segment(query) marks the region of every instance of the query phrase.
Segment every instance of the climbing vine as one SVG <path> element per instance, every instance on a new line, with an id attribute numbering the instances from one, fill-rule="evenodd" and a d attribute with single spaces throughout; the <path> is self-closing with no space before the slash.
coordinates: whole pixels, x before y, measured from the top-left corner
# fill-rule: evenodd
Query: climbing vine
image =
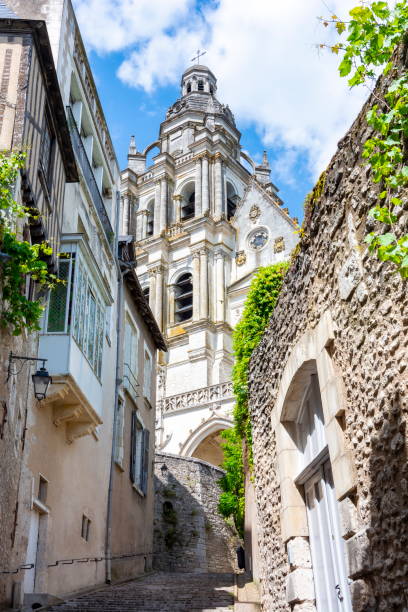
<path id="1" fill-rule="evenodd" d="M 224 517 L 232 517 L 239 533 L 243 535 L 244 517 L 244 468 L 243 445 L 244 439 L 248 450 L 248 464 L 252 468 L 252 432 L 250 416 L 248 408 L 248 377 L 250 360 L 254 349 L 258 346 L 276 304 L 281 288 L 284 275 L 288 267 L 287 262 L 261 268 L 252 281 L 245 304 L 242 316 L 234 331 L 233 338 L 233 347 L 235 360 L 233 370 L 233 390 L 235 398 L 234 417 L 234 427 L 221 433 L 224 439 L 223 449 L 225 458 L 222 466 L 226 473 L 220 482 L 223 492 L 220 497 L 219 508 Z"/>
<path id="2" fill-rule="evenodd" d="M 25 280 L 27 276 L 46 288 L 52 288 L 58 280 L 55 275 L 49 274 L 46 263 L 40 258 L 44 255 L 51 255 L 52 249 L 45 243 L 33 245 L 18 238 L 18 228 L 19 220 L 29 222 L 31 214 L 14 199 L 14 189 L 20 169 L 24 167 L 25 159 L 25 153 L 0 153 L 0 249 L 1 253 L 0 268 L 0 285 L 2 296 L 0 319 L 0 326 L 8 329 L 15 335 L 20 335 L 24 329 L 29 333 L 39 329 L 39 323 L 43 310 L 40 300 L 29 300 L 25 294 Z"/>
<path id="3" fill-rule="evenodd" d="M 374 130 L 374 135 L 365 141 L 362 154 L 372 172 L 372 180 L 380 185 L 380 191 L 376 205 L 369 212 L 369 216 L 379 223 L 379 228 L 369 233 L 365 238 L 369 251 L 376 254 L 380 260 L 392 262 L 403 278 L 408 278 L 408 235 L 405 228 L 397 222 L 408 205 L 402 194 L 408 184 L 408 76 L 406 72 L 401 75 L 395 63 L 397 49 L 401 44 L 406 46 L 408 39 L 408 5 L 406 1 L 397 2 L 392 9 L 386 1 L 363 1 L 349 12 L 350 20 L 346 21 L 333 14 L 330 19 L 321 18 L 323 25 L 327 27 L 332 23 L 340 36 L 346 34 L 347 38 L 345 43 L 340 42 L 334 45 L 319 45 L 323 47 L 328 46 L 334 54 L 343 54 L 339 69 L 341 77 L 348 77 L 348 82 L 351 87 L 362 85 L 369 86 L 381 70 L 383 75 L 394 77 L 383 98 L 374 95 L 375 102 L 366 115 L 367 124 Z"/>

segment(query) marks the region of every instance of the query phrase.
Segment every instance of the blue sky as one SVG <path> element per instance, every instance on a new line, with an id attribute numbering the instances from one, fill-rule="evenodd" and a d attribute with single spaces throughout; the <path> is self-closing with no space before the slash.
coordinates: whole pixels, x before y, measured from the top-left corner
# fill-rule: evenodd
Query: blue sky
<path id="1" fill-rule="evenodd" d="M 115 74 L 123 58 L 118 52 L 101 57 L 92 51 L 89 57 L 121 169 L 126 166 L 126 158 L 130 135 L 135 135 L 138 150 L 142 150 L 151 142 L 157 139 L 160 122 L 164 120 L 167 108 L 179 97 L 179 86 L 163 86 L 150 93 L 123 83 Z M 253 158 L 261 160 L 263 150 L 267 150 L 272 169 L 272 179 L 279 189 L 279 194 L 292 215 L 301 219 L 303 215 L 303 202 L 305 196 L 313 186 L 314 180 L 302 159 L 298 159 L 293 169 L 294 175 L 292 185 L 278 179 L 273 172 L 274 164 L 280 159 L 280 147 L 266 147 L 252 122 L 243 121 L 237 125 L 242 134 L 241 143 L 244 149 L 248 151 Z M 221 100 L 221 102 L 228 104 L 234 113 L 233 100 Z"/>
<path id="2" fill-rule="evenodd" d="M 344 79 L 339 78 L 337 68 L 339 58 L 316 50 L 316 43 L 333 41 L 336 36 L 318 22 L 318 16 L 334 13 L 344 16 L 349 8 L 356 4 L 356 0 L 288 0 L 283 3 L 279 0 L 187 0 L 73 0 L 121 168 L 125 166 L 129 137 L 134 133 L 139 150 L 156 139 L 167 108 L 179 97 L 179 83 L 182 72 L 188 67 L 197 47 L 208 51 L 202 61 L 212 69 L 218 79 L 218 99 L 230 106 L 242 135 L 241 146 L 259 161 L 263 150 L 268 150 L 272 171 L 272 178 L 292 216 L 303 218 L 303 200 L 335 151 L 338 140 L 342 137 L 356 115 L 367 92 L 350 91 Z"/>

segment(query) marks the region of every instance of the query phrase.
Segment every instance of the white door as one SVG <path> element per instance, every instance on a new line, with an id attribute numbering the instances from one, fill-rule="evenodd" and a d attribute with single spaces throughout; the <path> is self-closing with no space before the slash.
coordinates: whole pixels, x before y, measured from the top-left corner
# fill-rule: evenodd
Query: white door
<path id="1" fill-rule="evenodd" d="M 352 612 L 351 602 L 346 573 L 344 543 L 343 539 L 340 534 L 338 512 L 331 470 L 330 461 L 326 461 L 305 484 L 306 504 L 307 508 L 311 549 L 317 608 L 318 612 Z"/>
<path id="2" fill-rule="evenodd" d="M 39 524 L 40 514 L 34 510 L 31 513 L 29 533 L 27 550 L 26 561 L 27 564 L 34 564 L 33 568 L 29 570 L 25 570 L 24 579 L 24 593 L 31 593 L 35 592 L 35 581 L 36 565 L 38 544 Z"/>

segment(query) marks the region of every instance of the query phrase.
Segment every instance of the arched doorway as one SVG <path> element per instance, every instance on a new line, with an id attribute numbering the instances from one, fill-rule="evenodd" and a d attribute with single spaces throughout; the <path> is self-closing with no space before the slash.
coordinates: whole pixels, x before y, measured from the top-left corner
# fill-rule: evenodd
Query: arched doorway
<path id="1" fill-rule="evenodd" d="M 224 457 L 222 446 L 223 441 L 221 434 L 224 430 L 232 427 L 232 421 L 226 417 L 215 416 L 202 423 L 195 431 L 191 432 L 188 438 L 182 448 L 180 454 L 183 456 L 188 456 L 205 461 L 218 467 L 222 464 Z"/>
<path id="2" fill-rule="evenodd" d="M 205 461 L 219 467 L 224 462 L 224 453 L 221 445 L 223 441 L 221 434 L 223 430 L 219 430 L 208 435 L 197 447 L 192 455 L 192 457 Z"/>

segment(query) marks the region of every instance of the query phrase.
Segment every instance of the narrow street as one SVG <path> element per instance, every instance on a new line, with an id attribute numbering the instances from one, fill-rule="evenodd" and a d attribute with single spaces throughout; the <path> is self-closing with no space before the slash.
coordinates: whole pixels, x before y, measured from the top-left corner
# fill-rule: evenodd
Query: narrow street
<path id="1" fill-rule="evenodd" d="M 48 609 L 54 612 L 133 612 L 137 611 L 150 612 L 227 612 L 233 610 L 234 603 L 233 592 L 234 578 L 232 574 L 163 573 L 156 573 L 144 578 L 104 588 L 94 592 L 78 597 L 63 604 L 53 606 Z"/>

